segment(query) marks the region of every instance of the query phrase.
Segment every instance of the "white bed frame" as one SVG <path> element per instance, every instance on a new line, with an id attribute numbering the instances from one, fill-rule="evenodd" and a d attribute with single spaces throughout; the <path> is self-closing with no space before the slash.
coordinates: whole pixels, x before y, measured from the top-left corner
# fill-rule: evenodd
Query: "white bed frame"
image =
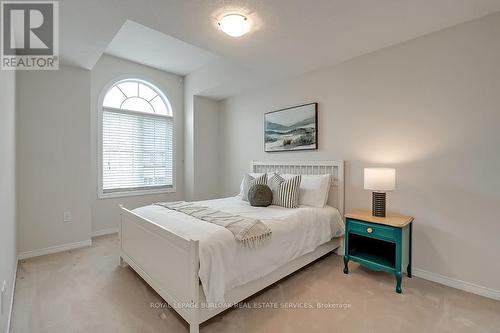
<path id="1" fill-rule="evenodd" d="M 321 257 L 337 249 L 337 254 L 343 254 L 342 237 L 334 239 L 320 246 L 314 251 L 294 260 L 263 277 L 236 288 L 226 293 L 224 307 L 207 308 L 201 306 L 207 303 L 198 278 L 199 262 L 199 241 L 182 238 L 157 224 L 140 216 L 121 206 L 120 245 L 120 265 L 124 266 L 129 265 L 170 305 L 190 324 L 190 333 L 198 333 L 200 324 L 263 289 Z M 328 204 L 338 209 L 343 217 L 344 211 L 344 161 L 321 161 L 317 162 L 301 161 L 251 161 L 251 172 L 274 172 L 312 175 L 331 174 L 331 185 Z"/>

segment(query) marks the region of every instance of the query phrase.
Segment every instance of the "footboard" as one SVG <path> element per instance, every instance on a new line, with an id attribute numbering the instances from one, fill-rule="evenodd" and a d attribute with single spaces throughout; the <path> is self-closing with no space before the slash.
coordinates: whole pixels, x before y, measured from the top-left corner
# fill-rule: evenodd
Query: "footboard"
<path id="1" fill-rule="evenodd" d="M 190 324 L 192 333 L 198 331 L 199 320 L 199 298 L 200 300 L 198 281 L 199 259 L 199 241 L 187 240 L 140 216 L 121 206 L 120 245 L 120 259 L 128 264 L 166 301 Z"/>

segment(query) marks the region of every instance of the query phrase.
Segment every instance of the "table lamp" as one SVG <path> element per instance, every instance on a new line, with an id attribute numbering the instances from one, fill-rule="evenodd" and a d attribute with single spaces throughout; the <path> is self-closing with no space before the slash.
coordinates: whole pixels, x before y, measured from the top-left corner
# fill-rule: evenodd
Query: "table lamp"
<path id="1" fill-rule="evenodd" d="M 396 175 L 396 170 L 393 168 L 364 168 L 364 190 L 372 190 L 372 215 L 378 217 L 386 217 L 386 192 L 391 191 L 395 189 Z"/>

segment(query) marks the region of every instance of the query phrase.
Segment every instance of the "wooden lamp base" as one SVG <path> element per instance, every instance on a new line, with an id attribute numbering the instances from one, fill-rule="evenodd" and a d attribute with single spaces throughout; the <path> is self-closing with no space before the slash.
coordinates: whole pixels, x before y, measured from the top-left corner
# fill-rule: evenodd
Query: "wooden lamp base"
<path id="1" fill-rule="evenodd" d="M 386 217 L 386 193 L 384 192 L 372 192 L 372 215 L 378 217 Z"/>

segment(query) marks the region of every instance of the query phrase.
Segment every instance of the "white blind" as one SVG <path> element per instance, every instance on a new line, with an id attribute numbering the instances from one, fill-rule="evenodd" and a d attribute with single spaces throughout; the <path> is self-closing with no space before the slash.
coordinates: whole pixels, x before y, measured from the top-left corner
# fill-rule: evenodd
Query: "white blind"
<path id="1" fill-rule="evenodd" d="M 104 108 L 102 126 L 103 134 L 102 155 L 103 193 L 110 193 L 146 189 L 169 188 L 173 187 L 173 121 L 172 117 L 144 113 L 123 111 Z"/>

